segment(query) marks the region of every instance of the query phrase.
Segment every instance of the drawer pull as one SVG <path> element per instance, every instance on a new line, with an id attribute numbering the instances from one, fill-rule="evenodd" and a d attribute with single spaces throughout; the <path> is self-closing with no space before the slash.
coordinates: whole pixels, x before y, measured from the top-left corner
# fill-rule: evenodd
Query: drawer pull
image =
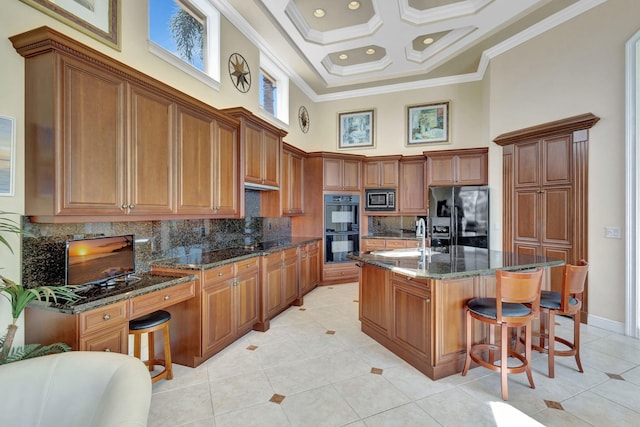
<path id="1" fill-rule="evenodd" d="M 430 298 L 426 298 L 425 301 L 426 303 L 430 303 L 431 301 L 431 299 Z"/>
<path id="2" fill-rule="evenodd" d="M 168 295 L 166 295 L 162 298 L 166 301 L 168 301 L 170 298 L 170 296 Z"/>
<path id="3" fill-rule="evenodd" d="M 218 272 L 218 276 L 222 276 L 224 274 L 222 272 Z"/>
<path id="4" fill-rule="evenodd" d="M 105 314 L 103 317 L 103 320 L 107 321 L 110 320 L 110 316 L 109 314 Z"/>
<path id="5" fill-rule="evenodd" d="M 106 352 L 111 352 L 111 349 L 109 348 L 107 348 L 103 351 Z"/>

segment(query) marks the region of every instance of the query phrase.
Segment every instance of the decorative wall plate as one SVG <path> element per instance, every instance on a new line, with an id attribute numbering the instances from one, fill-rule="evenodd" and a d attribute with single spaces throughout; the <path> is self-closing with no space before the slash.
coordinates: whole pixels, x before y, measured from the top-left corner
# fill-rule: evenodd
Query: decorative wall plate
<path id="1" fill-rule="evenodd" d="M 243 56 L 237 53 L 234 53 L 230 55 L 228 64 L 230 77 L 236 87 L 240 92 L 245 93 L 250 89 L 251 83 L 251 73 L 248 65 Z"/>
<path id="2" fill-rule="evenodd" d="M 307 133 L 309 129 L 310 121 L 309 113 L 308 112 L 305 106 L 301 106 L 299 109 L 298 115 L 299 123 L 300 127 L 303 132 L 303 133 Z"/>

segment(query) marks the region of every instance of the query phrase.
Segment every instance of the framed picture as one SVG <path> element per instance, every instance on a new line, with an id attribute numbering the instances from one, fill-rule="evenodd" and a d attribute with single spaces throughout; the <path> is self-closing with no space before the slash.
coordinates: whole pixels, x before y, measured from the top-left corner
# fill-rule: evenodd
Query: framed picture
<path id="1" fill-rule="evenodd" d="M 438 143 L 449 142 L 449 102 L 442 102 L 442 103 L 413 106 L 409 106 L 407 111 L 408 125 L 408 138 L 407 145 L 434 143 Z"/>
<path id="2" fill-rule="evenodd" d="M 338 148 L 342 149 L 372 147 L 374 146 L 374 110 L 361 111 L 344 113 L 339 113 L 339 123 Z"/>
<path id="3" fill-rule="evenodd" d="M 120 0 L 21 0 L 21 1 L 102 42 L 120 51 Z"/>
<path id="4" fill-rule="evenodd" d="M 0 116 L 0 196 L 14 196 L 14 191 L 15 157 L 15 119 L 8 117 Z"/>

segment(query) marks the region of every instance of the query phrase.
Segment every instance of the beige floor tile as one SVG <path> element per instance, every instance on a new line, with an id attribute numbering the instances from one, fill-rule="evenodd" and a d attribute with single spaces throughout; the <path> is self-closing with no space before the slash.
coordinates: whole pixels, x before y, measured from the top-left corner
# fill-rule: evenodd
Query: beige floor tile
<path id="1" fill-rule="evenodd" d="M 370 373 L 356 377 L 334 384 L 334 386 L 343 399 L 352 407 L 361 418 L 365 418 L 378 413 L 409 403 L 410 399 L 387 380 L 383 376 Z"/>
<path id="2" fill-rule="evenodd" d="M 409 403 L 374 415 L 365 419 L 366 427 L 414 427 L 419 426 L 423 427 L 440 426 L 441 424 L 436 421 L 418 406 L 414 403 Z"/>
<path id="3" fill-rule="evenodd" d="M 281 405 L 286 415 L 292 426 L 297 427 L 308 427 L 341 426 L 358 421 L 359 417 L 340 395 L 333 386 L 329 385 L 286 397 Z"/>
<path id="4" fill-rule="evenodd" d="M 148 425 L 156 427 L 171 427 L 180 426 L 192 422 L 212 418 L 213 416 L 212 402 L 208 383 L 204 383 L 182 388 L 153 394 L 149 417 Z"/>
<path id="5" fill-rule="evenodd" d="M 291 425 L 280 405 L 269 402 L 253 406 L 241 410 L 220 415 L 215 417 L 215 427 L 286 427 Z"/>
<path id="6" fill-rule="evenodd" d="M 578 418 L 595 426 L 612 427 L 635 427 L 640 425 L 640 413 L 633 411 L 593 392 L 587 391 L 575 397 L 562 402 L 564 409 Z"/>
<path id="7" fill-rule="evenodd" d="M 214 415 L 219 415 L 255 405 L 267 402 L 275 392 L 266 376 L 261 370 L 257 372 L 219 379 L 213 380 L 209 383 L 212 399 Z"/>

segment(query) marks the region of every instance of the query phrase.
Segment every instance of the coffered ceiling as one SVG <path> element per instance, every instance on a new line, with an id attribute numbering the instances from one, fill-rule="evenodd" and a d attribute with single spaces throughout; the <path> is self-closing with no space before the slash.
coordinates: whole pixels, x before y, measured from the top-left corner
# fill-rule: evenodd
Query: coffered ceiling
<path id="1" fill-rule="evenodd" d="M 273 58 L 306 94 L 316 100 L 336 99 L 360 95 L 481 79 L 491 58 L 602 3 L 607 0 L 305 0 L 210 0 L 219 7 L 224 15 L 264 52 Z"/>

